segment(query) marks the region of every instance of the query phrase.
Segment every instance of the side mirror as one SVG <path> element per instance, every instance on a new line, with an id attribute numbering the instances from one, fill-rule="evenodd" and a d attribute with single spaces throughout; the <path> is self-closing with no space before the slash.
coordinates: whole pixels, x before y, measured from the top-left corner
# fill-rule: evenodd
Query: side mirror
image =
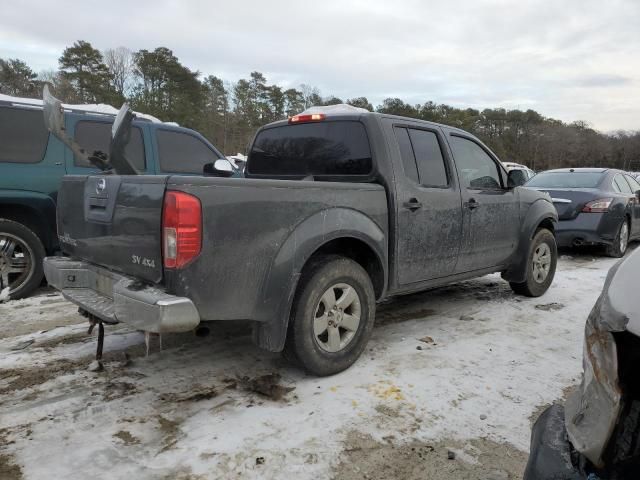
<path id="1" fill-rule="evenodd" d="M 234 173 L 234 169 L 230 162 L 226 159 L 219 159 L 212 163 L 205 164 L 203 168 L 203 174 L 206 176 L 231 177 Z"/>
<path id="2" fill-rule="evenodd" d="M 524 185 L 527 180 L 524 171 L 516 169 L 517 170 L 511 170 L 508 172 L 507 183 L 508 188 L 513 188 Z"/>

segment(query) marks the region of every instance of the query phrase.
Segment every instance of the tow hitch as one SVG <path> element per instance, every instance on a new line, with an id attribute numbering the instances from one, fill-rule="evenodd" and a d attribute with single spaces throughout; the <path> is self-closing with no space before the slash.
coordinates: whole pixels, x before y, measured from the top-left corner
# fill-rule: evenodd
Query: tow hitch
<path id="1" fill-rule="evenodd" d="M 87 334 L 91 335 L 95 326 L 98 325 L 98 338 L 95 359 L 89 366 L 89 370 L 94 371 L 102 371 L 104 367 L 102 363 L 102 359 L 104 340 L 104 325 L 102 321 L 98 318 L 84 311 L 80 311 L 81 314 L 87 316 L 90 323 Z"/>

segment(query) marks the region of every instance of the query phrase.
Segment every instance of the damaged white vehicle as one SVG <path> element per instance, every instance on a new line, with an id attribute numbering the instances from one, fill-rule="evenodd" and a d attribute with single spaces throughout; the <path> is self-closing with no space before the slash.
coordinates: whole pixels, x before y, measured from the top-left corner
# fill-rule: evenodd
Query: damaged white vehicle
<path id="1" fill-rule="evenodd" d="M 566 400 L 565 406 L 555 405 L 544 411 L 533 427 L 530 458 L 524 475 L 525 480 L 566 479 L 640 479 L 640 297 L 637 292 L 637 279 L 640 274 L 640 248 L 610 270 L 603 291 L 586 322 L 583 365 L 584 371 L 580 388 Z"/>

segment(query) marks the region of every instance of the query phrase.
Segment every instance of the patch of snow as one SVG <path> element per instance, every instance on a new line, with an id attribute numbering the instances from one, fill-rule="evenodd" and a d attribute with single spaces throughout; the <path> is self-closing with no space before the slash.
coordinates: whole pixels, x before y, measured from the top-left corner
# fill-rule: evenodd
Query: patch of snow
<path id="1" fill-rule="evenodd" d="M 0 303 L 4 302 L 5 301 L 9 298 L 9 295 L 10 287 L 6 287 L 0 291 Z"/>
<path id="2" fill-rule="evenodd" d="M 578 256 L 561 258 L 553 285 L 543 298 L 516 297 L 497 274 L 380 304 L 371 341 L 356 365 L 333 377 L 315 378 L 284 362 L 279 355 L 260 350 L 251 343 L 249 332 L 226 321 L 211 324 L 212 335 L 204 339 L 188 334 L 163 336 L 164 351 L 146 357 L 135 357 L 129 367 L 117 369 L 105 362 L 106 372 L 96 375 L 82 366 L 49 375 L 44 383 L 3 393 L 0 397 L 0 426 L 8 435 L 5 450 L 21 466 L 25 479 L 84 478 L 144 479 L 163 477 L 242 478 L 329 478 L 339 460 L 348 431 L 356 430 L 381 441 L 391 433 L 397 442 L 484 439 L 509 443 L 527 452 L 531 428 L 529 417 L 540 406 L 562 398 L 564 389 L 580 381 L 584 323 L 615 260 Z M 69 338 L 87 325 L 72 306 L 29 299 L 23 308 L 14 310 L 15 301 L 0 305 L 5 330 L 11 327 L 22 334 L 0 336 L 0 350 L 32 337 L 34 344 L 3 359 L 2 368 L 24 369 L 26 375 L 60 360 L 86 358 L 89 364 L 96 338 L 52 345 L 51 340 Z M 228 381 L 279 372 L 282 385 L 296 388 L 279 403 L 238 387 L 230 389 Z M 104 352 L 107 357 L 122 348 L 143 350 L 142 334 L 108 326 Z M 182 396 L 212 388 L 216 394 L 199 401 L 175 401 L 175 395 Z M 63 320 L 52 317 L 66 313 L 65 325 L 38 337 L 43 325 L 58 325 Z M 553 303 L 560 307 L 554 311 L 535 307 Z M 124 388 L 134 389 L 121 396 L 113 394 Z M 31 330 L 20 330 L 21 322 L 26 322 Z M 419 341 L 429 335 L 433 344 Z M 0 388 L 12 380 L 3 379 Z"/>
<path id="3" fill-rule="evenodd" d="M 329 114 L 349 114 L 370 113 L 369 110 L 363 108 L 357 107 L 347 104 L 335 104 L 337 105 L 321 106 L 313 106 L 305 110 L 300 114 L 303 115 L 320 113 Z"/>
<path id="4" fill-rule="evenodd" d="M 118 113 L 119 109 L 107 104 L 66 104 L 62 103 L 63 108 L 70 110 L 79 110 L 98 114 L 115 115 Z M 3 94 L 0 94 L 0 101 L 4 101 L 19 104 L 26 104 L 41 107 L 43 106 L 43 100 L 39 99 L 15 97 Z M 138 112 L 134 112 L 135 115 L 140 118 L 146 119 L 154 123 L 164 123 L 154 116 Z M 178 126 L 178 124 L 174 122 L 167 122 L 169 123 Z"/>

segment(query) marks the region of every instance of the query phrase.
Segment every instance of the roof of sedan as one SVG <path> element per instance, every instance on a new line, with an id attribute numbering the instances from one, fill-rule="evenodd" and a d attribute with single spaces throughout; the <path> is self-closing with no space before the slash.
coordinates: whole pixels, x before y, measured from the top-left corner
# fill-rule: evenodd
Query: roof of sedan
<path id="1" fill-rule="evenodd" d="M 555 169 L 546 171 L 545 173 L 567 173 L 571 172 L 580 173 L 603 173 L 611 169 L 607 168 L 563 168 L 559 169 Z"/>

